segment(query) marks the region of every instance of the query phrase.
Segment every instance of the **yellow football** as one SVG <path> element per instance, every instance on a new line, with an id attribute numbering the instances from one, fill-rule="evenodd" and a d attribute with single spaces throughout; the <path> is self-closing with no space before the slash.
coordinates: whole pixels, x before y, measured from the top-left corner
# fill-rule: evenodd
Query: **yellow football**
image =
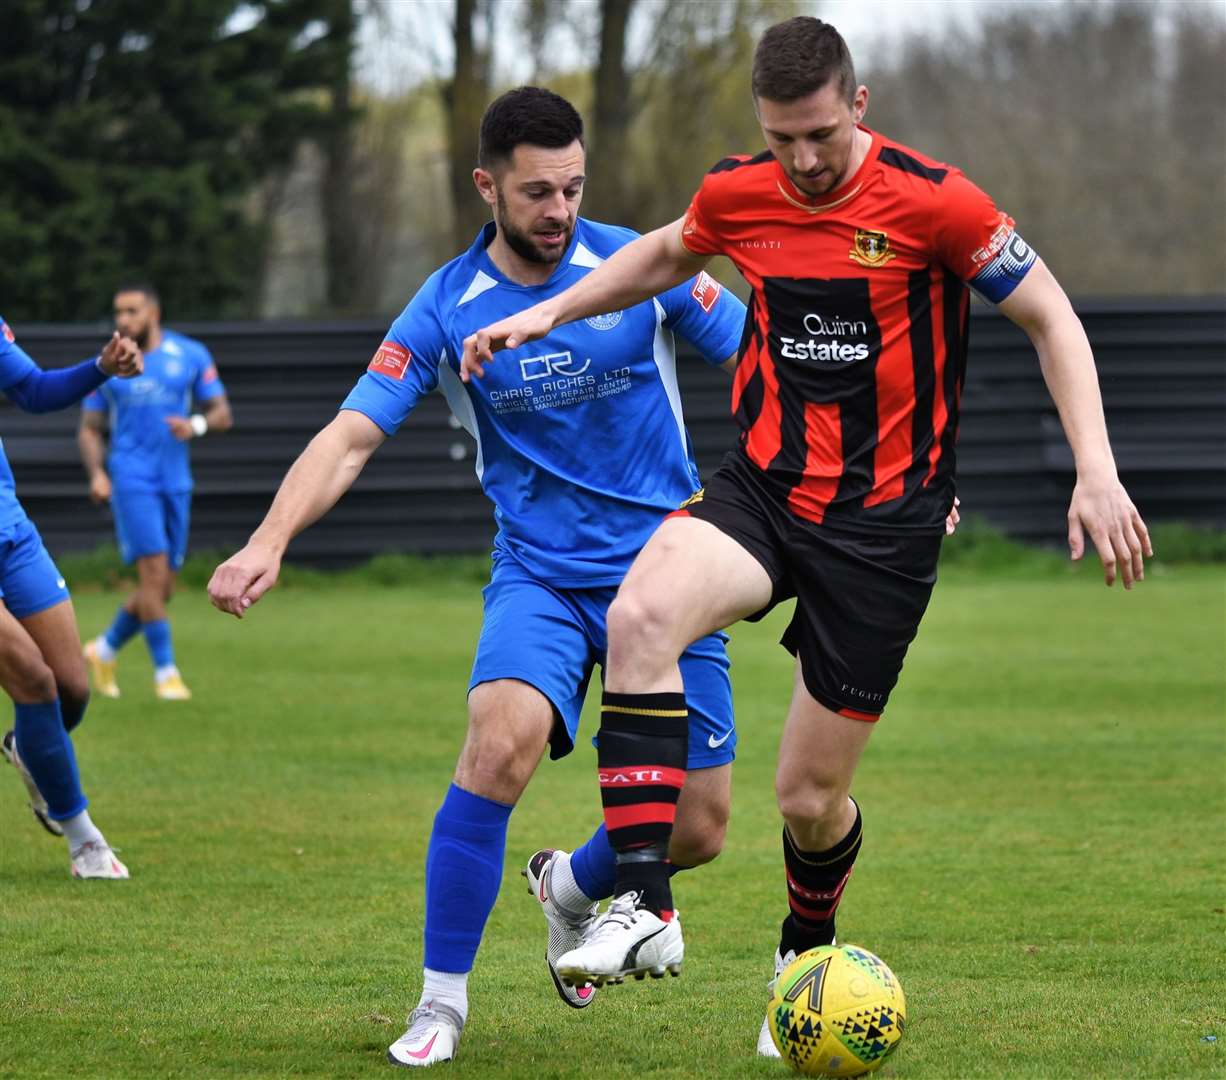
<path id="1" fill-rule="evenodd" d="M 896 1050 L 905 1029 L 906 1000 L 898 979 L 879 957 L 854 945 L 826 946 L 806 951 L 791 962 L 777 978 L 767 1015 L 772 1037 L 784 1060 L 795 1070 L 807 1076 L 852 1077 L 875 1071 Z"/>

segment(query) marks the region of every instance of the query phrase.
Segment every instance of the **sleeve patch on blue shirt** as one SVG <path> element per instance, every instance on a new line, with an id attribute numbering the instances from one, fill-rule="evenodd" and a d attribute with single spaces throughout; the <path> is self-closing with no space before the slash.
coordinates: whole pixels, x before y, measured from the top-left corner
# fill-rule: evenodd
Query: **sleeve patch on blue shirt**
<path id="1" fill-rule="evenodd" d="M 691 293 L 693 297 L 706 313 L 710 314 L 719 298 L 723 288 L 721 284 L 709 275 L 706 271 L 702 271 L 696 278 Z"/>

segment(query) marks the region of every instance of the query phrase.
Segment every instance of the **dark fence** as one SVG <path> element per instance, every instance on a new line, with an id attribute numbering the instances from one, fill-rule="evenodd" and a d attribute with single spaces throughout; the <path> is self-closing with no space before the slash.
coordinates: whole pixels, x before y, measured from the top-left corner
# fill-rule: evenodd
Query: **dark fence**
<path id="1" fill-rule="evenodd" d="M 1095 350 L 1115 453 L 1124 481 L 1147 520 L 1226 524 L 1226 299 L 1081 303 L 1078 308 Z M 381 340 L 384 322 L 175 324 L 177 328 L 208 343 L 217 359 L 236 414 L 235 431 L 194 444 L 193 550 L 236 549 L 261 519 L 283 474 L 313 434 L 329 420 Z M 959 490 L 965 506 L 1020 538 L 1050 543 L 1061 539 L 1073 476 L 1070 454 L 1027 338 L 996 313 L 978 309 L 972 317 L 971 350 L 959 448 Z M 491 512 L 473 474 L 473 441 L 454 424 L 443 399 L 435 394 L 376 455 L 352 490 L 328 516 L 293 543 L 291 558 L 321 563 L 348 563 L 382 551 L 461 552 L 487 549 L 492 533 Z M 22 500 L 54 553 L 90 549 L 113 537 L 108 512 L 90 505 L 75 443 L 76 411 L 33 417 L 5 407 L 0 426 Z M 679 370 L 688 423 L 705 476 L 736 437 L 728 413 L 729 383 L 723 374 L 682 356 Z M 88 356 L 105 335 L 102 328 L 18 326 L 21 344 L 46 368 Z"/>

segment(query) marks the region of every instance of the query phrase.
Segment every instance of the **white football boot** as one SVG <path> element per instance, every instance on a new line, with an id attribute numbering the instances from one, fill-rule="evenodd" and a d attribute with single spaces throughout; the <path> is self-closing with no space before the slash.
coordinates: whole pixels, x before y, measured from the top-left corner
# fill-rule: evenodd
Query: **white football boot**
<path id="1" fill-rule="evenodd" d="M 63 830 L 59 823 L 49 817 L 49 807 L 39 790 L 33 778 L 19 756 L 17 750 L 14 731 L 9 730 L 0 742 L 0 750 L 8 761 L 17 771 L 28 793 L 28 806 L 36 819 L 51 835 L 62 836 Z"/>
<path id="2" fill-rule="evenodd" d="M 558 957 L 556 964 L 558 976 L 565 984 L 580 985 L 588 981 L 598 988 L 608 983 L 621 983 L 630 974 L 640 980 L 649 974 L 656 979 L 666 974 L 680 975 L 684 952 L 679 913 L 675 912 L 672 919 L 666 922 L 650 911 L 637 905 L 641 894 L 632 891 L 614 898 L 605 913 L 595 920 L 580 946 Z"/>
<path id="3" fill-rule="evenodd" d="M 71 873 L 74 878 L 83 879 L 102 879 L 121 880 L 130 878 L 129 872 L 125 865 L 117 859 L 112 849 L 103 841 L 88 841 L 71 854 Z"/>
<path id="4" fill-rule="evenodd" d="M 780 1059 L 781 1055 L 773 1040 L 770 1027 L 770 1019 L 769 1014 L 764 1019 L 759 1033 L 757 1045 L 757 1056 Z M 778 948 L 775 955 L 775 969 L 774 976 L 767 984 L 768 994 L 772 996 L 778 979 L 783 971 L 799 955 L 793 950 L 789 950 L 786 955 L 781 955 Z M 831 945 L 836 944 L 832 939 Z"/>
<path id="5" fill-rule="evenodd" d="M 429 1002 L 412 1010 L 408 1018 L 408 1027 L 405 1033 L 388 1048 L 387 1056 L 390 1063 L 399 1067 L 422 1067 L 451 1060 L 456 1056 L 464 1022 L 459 1013 L 449 1006 Z"/>
<path id="6" fill-rule="evenodd" d="M 775 1044 L 771 1032 L 769 1014 L 763 1020 L 757 1043 L 757 1056 L 772 1058 L 778 1058 L 782 1056 Z M 774 976 L 767 984 L 768 994 L 773 994 L 778 978 L 783 971 L 797 956 L 794 950 L 789 950 L 786 955 L 781 955 L 777 948 L 775 956 Z"/>
<path id="7" fill-rule="evenodd" d="M 598 915 L 598 904 L 592 904 L 577 921 L 557 904 L 552 894 L 551 872 L 556 856 L 567 854 L 550 849 L 543 849 L 533 854 L 526 867 L 522 872 L 546 919 L 549 933 L 546 954 L 547 967 L 559 996 L 567 1005 L 577 1009 L 587 1008 L 595 999 L 596 987 L 586 982 L 575 985 L 564 983 L 559 976 L 556 967 L 557 958 L 583 945 L 585 933 L 590 930 Z"/>

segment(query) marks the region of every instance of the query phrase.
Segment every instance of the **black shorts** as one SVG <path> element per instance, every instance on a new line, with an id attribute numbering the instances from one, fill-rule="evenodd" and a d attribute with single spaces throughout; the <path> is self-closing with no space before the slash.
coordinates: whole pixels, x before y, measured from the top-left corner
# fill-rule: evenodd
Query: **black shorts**
<path id="1" fill-rule="evenodd" d="M 806 688 L 819 703 L 844 716 L 873 722 L 879 717 L 898 678 L 908 646 L 916 634 L 934 585 L 942 535 L 863 533 L 801 519 L 766 488 L 755 466 L 736 450 L 728 454 L 703 491 L 678 512 L 711 523 L 751 553 L 768 573 L 774 587 L 769 605 L 749 618 L 754 622 L 784 600 L 796 597 L 796 609 L 780 643 L 799 660 Z"/>

